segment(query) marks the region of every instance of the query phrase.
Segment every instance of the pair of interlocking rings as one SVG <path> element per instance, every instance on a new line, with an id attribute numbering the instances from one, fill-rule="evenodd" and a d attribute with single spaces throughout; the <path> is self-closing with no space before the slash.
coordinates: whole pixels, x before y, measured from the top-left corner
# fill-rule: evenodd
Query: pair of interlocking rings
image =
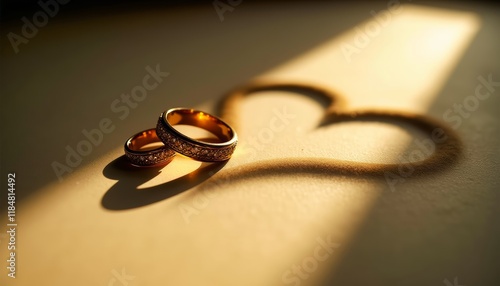
<path id="1" fill-rule="evenodd" d="M 238 108 L 244 97 L 258 91 L 273 90 L 290 90 L 315 94 L 328 101 L 322 125 L 326 125 L 343 121 L 387 121 L 407 123 L 417 127 L 432 139 L 434 153 L 422 156 L 420 150 L 415 150 L 409 154 L 420 160 L 411 160 L 412 174 L 437 171 L 450 164 L 458 158 L 462 148 L 461 142 L 455 132 L 446 125 L 427 116 L 408 112 L 381 110 L 349 110 L 341 97 L 330 90 L 316 85 L 288 82 L 256 82 L 236 89 L 228 94 L 221 103 L 219 112 L 224 121 L 217 117 L 197 110 L 177 108 L 166 111 L 161 114 L 156 129 L 149 129 L 133 136 L 126 142 L 125 148 L 126 157 L 136 166 L 146 166 L 164 164 L 172 160 L 176 152 L 200 161 L 215 162 L 229 160 L 237 144 L 237 136 L 233 128 L 229 124 L 237 128 Z M 401 172 L 401 163 L 364 163 L 322 158 L 300 158 L 300 164 L 295 160 L 287 158 L 281 160 L 275 159 L 270 162 L 262 161 L 247 167 L 251 169 L 274 169 L 277 165 L 280 170 L 288 168 L 314 170 L 327 170 L 348 174 L 379 174 L 387 172 Z M 215 144 L 191 138 L 177 131 L 172 125 L 185 124 L 200 127 L 213 133 L 221 141 Z M 164 143 L 164 147 L 142 152 L 140 147 L 159 140 Z"/>
<path id="2" fill-rule="evenodd" d="M 199 161 L 212 162 L 226 161 L 231 157 L 237 144 L 237 134 L 229 125 L 219 118 L 210 114 L 198 110 L 183 108 L 174 108 L 163 112 L 160 116 L 155 129 L 148 129 L 134 135 L 127 140 L 124 147 L 126 156 L 131 163 L 136 166 L 155 166 L 167 164 L 174 158 L 176 152 Z M 176 125 L 189 125 L 198 127 L 207 130 L 216 136 L 219 142 L 210 142 L 193 138 L 181 132 L 173 126 Z M 157 143 L 161 141 L 164 145 L 158 147 L 143 149 L 149 145 Z"/>

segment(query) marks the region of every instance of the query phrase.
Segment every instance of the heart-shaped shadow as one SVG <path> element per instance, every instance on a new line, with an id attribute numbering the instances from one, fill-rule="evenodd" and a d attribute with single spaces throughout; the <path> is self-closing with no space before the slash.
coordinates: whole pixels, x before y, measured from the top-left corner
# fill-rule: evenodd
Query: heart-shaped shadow
<path id="1" fill-rule="evenodd" d="M 328 89 L 313 85 L 297 83 L 275 82 L 257 82 L 235 89 L 220 101 L 218 107 L 219 115 L 237 131 L 238 123 L 239 106 L 245 98 L 258 91 L 275 90 L 286 90 L 308 95 L 322 102 L 326 102 L 325 114 L 319 128 L 340 122 L 353 121 L 380 121 L 392 124 L 404 123 L 412 125 L 420 130 L 431 138 L 439 138 L 432 141 L 434 152 L 425 157 L 421 160 L 412 162 L 403 173 L 401 164 L 389 164 L 354 162 L 329 158 L 285 158 L 259 161 L 219 171 L 223 168 L 226 162 L 216 163 L 204 163 L 196 170 L 174 180 L 152 187 L 139 190 L 137 187 L 158 175 L 160 171 L 159 167 L 143 168 L 132 167 L 123 156 L 108 164 L 103 171 L 104 176 L 113 179 L 118 179 L 117 183 L 110 188 L 102 198 L 102 206 L 111 210 L 122 210 L 143 206 L 166 199 L 198 185 L 210 179 L 211 183 L 205 186 L 219 186 L 241 179 L 279 174 L 283 175 L 303 173 L 311 173 L 323 176 L 341 175 L 348 176 L 363 176 L 367 178 L 381 177 L 391 180 L 426 174 L 436 174 L 457 161 L 462 149 L 461 141 L 454 131 L 442 123 L 427 116 L 406 112 L 382 110 L 349 110 L 344 99 Z"/>
<path id="2" fill-rule="evenodd" d="M 270 82 L 260 81 L 243 86 L 232 91 L 220 102 L 218 107 L 220 116 L 237 130 L 238 122 L 239 106 L 245 98 L 258 91 L 281 90 L 290 91 L 308 95 L 314 94 L 316 99 L 326 103 L 325 112 L 322 122 L 318 128 L 341 122 L 354 121 L 375 121 L 393 124 L 408 124 L 414 126 L 430 138 L 427 142 L 432 144 L 433 153 L 424 155 L 418 154 L 422 159 L 417 161 L 412 161 L 407 167 L 400 164 L 390 164 L 368 163 L 340 160 L 329 158 L 284 158 L 258 162 L 239 167 L 228 179 L 240 177 L 247 173 L 257 174 L 290 173 L 306 172 L 330 174 L 382 176 L 391 178 L 406 177 L 439 172 L 457 161 L 461 154 L 462 144 L 457 134 L 450 128 L 444 124 L 427 116 L 408 112 L 385 110 L 348 110 L 346 101 L 333 91 L 319 86 L 302 83 L 288 82 Z M 405 168 L 410 170 L 401 170 Z"/>

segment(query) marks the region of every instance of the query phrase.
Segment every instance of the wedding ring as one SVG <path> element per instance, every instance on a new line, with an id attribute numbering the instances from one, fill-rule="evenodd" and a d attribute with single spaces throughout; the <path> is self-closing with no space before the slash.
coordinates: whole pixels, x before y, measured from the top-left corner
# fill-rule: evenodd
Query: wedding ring
<path id="1" fill-rule="evenodd" d="M 156 129 L 151 129 L 145 130 L 134 135 L 127 140 L 124 147 L 126 157 L 133 165 L 140 166 L 148 166 L 161 165 L 169 163 L 175 156 L 175 152 L 167 147 L 163 145 L 152 149 L 148 149 L 142 148 L 150 144 L 157 143 L 161 143 L 161 142 L 156 133 Z"/>
<path id="2" fill-rule="evenodd" d="M 210 162 L 224 161 L 229 159 L 233 153 L 237 143 L 237 135 L 233 129 L 226 123 L 217 117 L 204 112 L 192 109 L 180 108 L 174 108 L 165 111 L 160 115 L 156 129 L 157 134 L 160 140 L 168 147 L 183 155 L 187 156 L 199 161 Z M 192 138 L 180 132 L 172 126 L 175 125 L 189 125 L 201 128 L 210 132 L 217 137 L 220 142 L 214 143 Z"/>

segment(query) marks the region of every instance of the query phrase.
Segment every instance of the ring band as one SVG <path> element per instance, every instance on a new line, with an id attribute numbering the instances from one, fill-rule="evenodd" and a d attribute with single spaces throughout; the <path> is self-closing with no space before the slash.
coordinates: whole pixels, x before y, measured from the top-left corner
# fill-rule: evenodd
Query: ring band
<path id="1" fill-rule="evenodd" d="M 152 166 L 162 164 L 166 164 L 170 162 L 175 156 L 175 152 L 167 147 L 163 146 L 148 150 L 141 150 L 141 148 L 149 144 L 161 142 L 156 133 L 156 129 L 151 129 L 145 130 L 134 135 L 127 140 L 124 147 L 126 157 L 133 165 L 140 166 Z"/>
<path id="2" fill-rule="evenodd" d="M 210 162 L 224 161 L 229 159 L 233 153 L 237 144 L 237 135 L 233 129 L 226 123 L 217 117 L 198 110 L 183 108 L 174 108 L 165 111 L 160 115 L 156 129 L 159 139 L 168 147 L 183 155 L 187 156 L 199 161 Z M 222 142 L 218 143 L 212 143 L 194 139 L 187 136 L 175 129 L 172 125 L 178 125 L 181 124 L 195 126 L 206 130 L 210 132 Z"/>

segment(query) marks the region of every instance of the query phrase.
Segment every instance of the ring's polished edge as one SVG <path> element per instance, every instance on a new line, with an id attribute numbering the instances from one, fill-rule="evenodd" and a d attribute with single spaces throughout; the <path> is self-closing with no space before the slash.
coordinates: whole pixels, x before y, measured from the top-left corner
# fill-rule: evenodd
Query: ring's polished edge
<path id="1" fill-rule="evenodd" d="M 199 161 L 210 162 L 225 161 L 231 158 L 237 144 L 237 136 L 234 130 L 226 123 L 217 117 L 198 110 L 179 108 L 175 108 L 164 112 L 160 115 L 157 125 L 156 130 L 158 136 L 165 145 L 179 153 Z M 177 111 L 181 112 L 188 111 L 193 114 L 202 114 L 209 117 L 212 120 L 216 120 L 218 124 L 225 126 L 229 130 L 232 137 L 227 141 L 219 143 L 212 143 L 200 141 L 186 136 L 178 131 L 168 122 L 167 117 L 170 112 L 175 112 Z"/>
<path id="2" fill-rule="evenodd" d="M 125 155 L 132 165 L 138 166 L 142 167 L 147 166 L 164 165 L 170 162 L 175 156 L 175 152 L 171 149 L 165 146 L 160 147 L 150 150 L 144 151 L 132 149 L 133 144 L 134 146 L 134 141 L 138 140 L 140 137 L 144 137 L 145 144 L 142 144 L 139 148 L 145 145 L 150 143 L 161 142 L 156 133 L 156 129 L 152 128 L 138 133 L 129 138 L 125 143 L 124 147 Z"/>

